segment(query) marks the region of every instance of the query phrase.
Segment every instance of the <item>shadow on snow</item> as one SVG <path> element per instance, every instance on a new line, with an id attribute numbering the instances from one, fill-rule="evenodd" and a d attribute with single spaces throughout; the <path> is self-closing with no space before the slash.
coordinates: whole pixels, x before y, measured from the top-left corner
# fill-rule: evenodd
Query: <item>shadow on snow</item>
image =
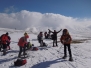
<path id="1" fill-rule="evenodd" d="M 31 67 L 32 68 L 45 68 L 50 67 L 50 65 L 61 62 L 64 62 L 68 60 L 64 60 L 60 58 L 52 61 L 48 61 L 42 62 Z"/>

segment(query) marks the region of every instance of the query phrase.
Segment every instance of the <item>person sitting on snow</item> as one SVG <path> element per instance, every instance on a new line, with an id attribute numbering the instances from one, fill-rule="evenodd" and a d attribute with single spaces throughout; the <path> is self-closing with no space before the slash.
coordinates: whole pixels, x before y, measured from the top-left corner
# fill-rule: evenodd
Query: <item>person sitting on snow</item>
<path id="1" fill-rule="evenodd" d="M 25 50 L 27 42 L 27 38 L 29 38 L 29 35 L 25 32 L 23 37 L 20 38 L 18 42 L 18 45 L 20 50 L 18 56 L 19 57 L 21 57 L 21 53 L 23 52 L 24 58 L 27 53 L 25 53 Z"/>

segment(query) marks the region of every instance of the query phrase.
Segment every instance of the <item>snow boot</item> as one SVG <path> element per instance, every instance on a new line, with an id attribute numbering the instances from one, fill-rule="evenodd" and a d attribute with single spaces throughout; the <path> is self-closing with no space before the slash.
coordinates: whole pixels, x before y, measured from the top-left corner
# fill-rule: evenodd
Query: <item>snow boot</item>
<path id="1" fill-rule="evenodd" d="M 70 56 L 69 61 L 73 61 L 73 58 L 71 57 Z"/>
<path id="2" fill-rule="evenodd" d="M 62 59 L 66 59 L 67 57 L 68 56 L 63 56 Z"/>
<path id="3" fill-rule="evenodd" d="M 3 55 L 6 55 L 6 50 L 4 50 L 3 53 Z"/>

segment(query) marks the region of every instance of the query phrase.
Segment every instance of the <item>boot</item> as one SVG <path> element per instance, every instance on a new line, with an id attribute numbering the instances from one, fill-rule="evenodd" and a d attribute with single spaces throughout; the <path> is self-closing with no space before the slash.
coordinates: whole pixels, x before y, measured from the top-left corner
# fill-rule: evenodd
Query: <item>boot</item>
<path id="1" fill-rule="evenodd" d="M 62 59 L 66 59 L 68 57 L 66 55 L 62 57 Z"/>
<path id="2" fill-rule="evenodd" d="M 73 58 L 71 57 L 70 56 L 69 61 L 73 61 Z"/>
<path id="3" fill-rule="evenodd" d="M 3 55 L 6 55 L 6 50 L 3 50 Z"/>

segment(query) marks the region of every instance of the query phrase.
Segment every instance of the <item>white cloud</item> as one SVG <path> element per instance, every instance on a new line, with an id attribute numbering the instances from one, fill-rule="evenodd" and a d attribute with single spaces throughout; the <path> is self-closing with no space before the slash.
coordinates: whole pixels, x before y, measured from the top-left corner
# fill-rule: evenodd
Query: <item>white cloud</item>
<path id="1" fill-rule="evenodd" d="M 31 12 L 26 10 L 22 10 L 22 11 L 15 13 L 8 14 L 6 13 L 0 13 L 0 27 L 9 28 L 15 29 L 13 28 L 20 29 L 25 29 L 30 27 L 34 27 L 38 28 L 36 27 L 47 28 L 51 28 L 58 29 L 59 27 L 59 29 L 63 28 L 67 28 L 69 25 L 71 29 L 72 28 L 76 25 L 76 26 L 80 25 L 85 27 L 86 23 L 88 27 L 90 24 L 91 26 L 91 19 L 80 19 L 69 17 L 64 16 L 59 14 L 49 13 L 41 14 L 43 13 L 35 12 Z"/>

